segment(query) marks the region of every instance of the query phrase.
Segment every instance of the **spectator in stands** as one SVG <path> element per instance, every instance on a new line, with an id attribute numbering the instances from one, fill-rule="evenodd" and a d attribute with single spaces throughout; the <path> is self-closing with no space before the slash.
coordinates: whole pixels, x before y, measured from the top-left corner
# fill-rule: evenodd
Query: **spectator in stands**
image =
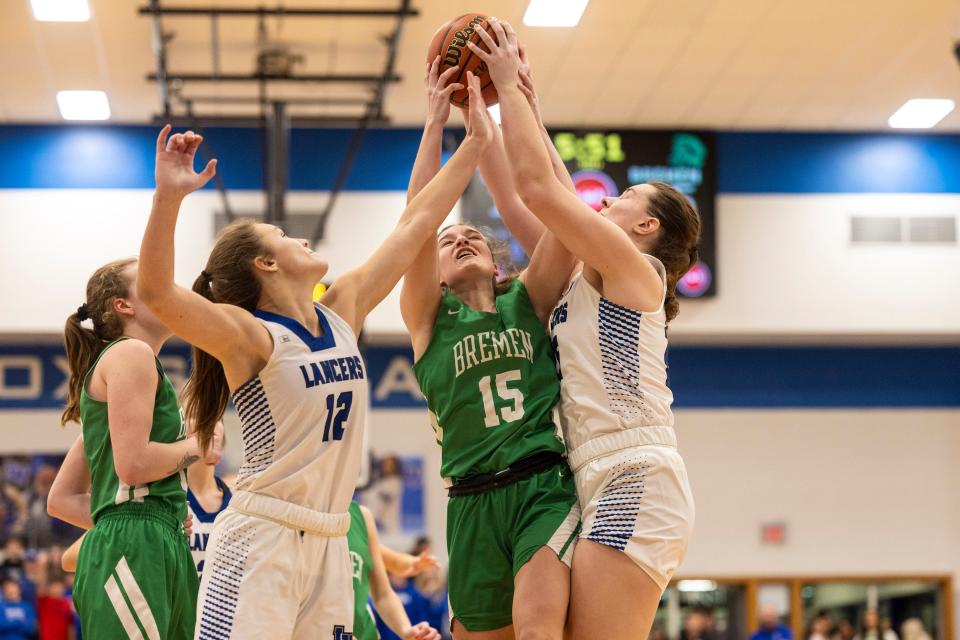
<path id="1" fill-rule="evenodd" d="M 0 577 L 4 578 L 9 577 L 19 581 L 23 578 L 25 573 L 26 553 L 24 540 L 18 536 L 10 536 L 5 543 L 0 559 Z"/>
<path id="2" fill-rule="evenodd" d="M 833 626 L 831 617 L 829 613 L 822 611 L 811 621 L 809 640 L 829 640 L 831 631 Z"/>
<path id="3" fill-rule="evenodd" d="M 29 537 L 29 547 L 34 548 L 45 548 L 54 544 L 53 519 L 47 514 L 47 498 L 57 472 L 56 468 L 48 464 L 41 464 L 37 469 L 33 479 L 32 486 L 27 499 L 27 519 L 25 532 Z"/>
<path id="4" fill-rule="evenodd" d="M 931 636 L 927 632 L 922 621 L 918 618 L 910 618 L 905 620 L 901 627 L 901 640 L 931 640 Z"/>
<path id="5" fill-rule="evenodd" d="M 849 619 L 843 618 L 837 624 L 837 628 L 833 636 L 833 640 L 853 640 L 856 636 L 856 630 L 855 628 Z"/>
<path id="6" fill-rule="evenodd" d="M 681 640 L 717 640 L 721 637 L 715 629 L 715 623 L 712 610 L 703 606 L 696 606 L 691 609 L 684 620 L 684 625 L 680 635 Z"/>
<path id="7" fill-rule="evenodd" d="M 414 585 L 421 597 L 422 615 L 421 619 L 427 622 L 434 628 L 442 631 L 450 629 L 450 622 L 448 618 L 448 595 L 446 579 L 442 570 L 438 566 L 426 570 L 414 579 Z M 429 551 L 428 547 L 425 551 Z"/>
<path id="8" fill-rule="evenodd" d="M 5 480 L 0 480 L 2 487 L 0 494 L 0 543 L 5 542 L 9 536 L 23 530 L 26 518 L 26 501 L 21 490 L 11 483 Z"/>
<path id="9" fill-rule="evenodd" d="M 42 551 L 38 554 L 37 562 L 39 569 L 37 584 L 37 616 L 39 627 L 39 640 L 70 640 L 73 636 L 74 614 L 72 601 L 66 594 L 66 587 L 64 576 L 59 568 L 60 556 L 57 549 L 50 553 Z"/>
<path id="10" fill-rule="evenodd" d="M 0 598 L 0 640 L 31 640 L 36 632 L 37 628 L 37 618 L 34 606 L 22 598 L 20 584 L 18 580 L 10 578 L 4 578 L 2 582 L 2 598 Z"/>
<path id="11" fill-rule="evenodd" d="M 764 604 L 761 608 L 759 616 L 760 622 L 760 628 L 751 635 L 751 640 L 793 640 L 792 631 L 786 626 L 781 623 L 779 611 L 776 606 L 769 604 Z"/>
<path id="12" fill-rule="evenodd" d="M 881 630 L 879 613 L 876 608 L 868 608 L 863 617 L 863 630 L 854 640 L 898 640 L 897 634 L 891 629 Z"/>

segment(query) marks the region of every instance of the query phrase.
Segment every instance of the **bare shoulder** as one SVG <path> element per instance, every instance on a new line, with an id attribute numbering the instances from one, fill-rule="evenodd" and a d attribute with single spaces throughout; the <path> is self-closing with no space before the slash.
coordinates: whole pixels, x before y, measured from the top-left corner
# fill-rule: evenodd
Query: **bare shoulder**
<path id="1" fill-rule="evenodd" d="M 100 363 L 109 367 L 117 364 L 127 366 L 142 364 L 146 363 L 153 367 L 155 360 L 155 355 L 151 347 L 144 341 L 134 338 L 127 338 L 119 342 L 108 349 L 101 359 Z"/>
<path id="2" fill-rule="evenodd" d="M 269 358 L 273 348 L 272 338 L 269 331 L 252 313 L 238 306 L 230 304 L 217 304 L 217 307 L 221 308 L 238 332 L 246 338 L 245 342 L 241 344 L 241 349 L 248 352 L 252 351 L 257 357 L 264 359 Z M 229 357 L 229 353 L 224 355 Z"/>

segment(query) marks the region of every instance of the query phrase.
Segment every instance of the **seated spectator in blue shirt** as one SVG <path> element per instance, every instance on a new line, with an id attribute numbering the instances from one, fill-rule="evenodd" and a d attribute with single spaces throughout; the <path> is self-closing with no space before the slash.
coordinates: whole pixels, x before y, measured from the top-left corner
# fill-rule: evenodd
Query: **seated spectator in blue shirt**
<path id="1" fill-rule="evenodd" d="M 2 588 L 3 596 L 0 600 L 0 640 L 30 640 L 37 631 L 37 615 L 33 604 L 23 601 L 19 582 L 11 577 L 3 580 Z"/>
<path id="2" fill-rule="evenodd" d="M 760 628 L 750 636 L 750 640 L 793 640 L 793 636 L 791 630 L 786 626 L 780 623 L 780 618 L 779 613 L 776 607 L 772 605 L 764 605 L 760 611 Z"/>

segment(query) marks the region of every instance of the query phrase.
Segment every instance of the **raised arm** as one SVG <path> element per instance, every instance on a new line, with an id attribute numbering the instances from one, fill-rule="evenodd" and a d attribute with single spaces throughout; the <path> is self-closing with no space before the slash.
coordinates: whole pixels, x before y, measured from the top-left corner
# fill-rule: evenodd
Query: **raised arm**
<path id="1" fill-rule="evenodd" d="M 402 603 L 390 584 L 380 549 L 378 535 L 374 519 L 370 511 L 365 507 L 361 506 L 368 537 L 368 545 L 373 564 L 370 575 L 370 595 L 375 609 L 390 629 L 403 639 L 440 640 L 440 634 L 424 622 L 412 625 Z"/>
<path id="2" fill-rule="evenodd" d="M 401 314 L 410 336 L 416 356 L 423 352 L 432 337 L 433 327 L 440 301 L 440 281 L 437 266 L 437 238 L 433 233 L 420 247 L 413 262 L 404 275 L 400 298 Z M 407 194 L 408 203 L 437 175 L 441 166 L 443 128 L 450 115 L 450 94 L 463 86 L 457 83 L 447 84 L 458 67 L 453 67 L 438 76 L 439 56 L 428 67 L 424 82 L 427 96 L 428 113 L 411 176 Z"/>
<path id="3" fill-rule="evenodd" d="M 472 177 L 480 157 L 492 136 L 492 124 L 483 105 L 478 79 L 468 72 L 468 81 L 472 104 L 479 104 L 479 108 L 471 109 L 466 138 L 447 163 L 408 204 L 395 229 L 364 264 L 340 277 L 325 295 L 324 302 L 350 323 L 358 333 L 368 313 L 381 302 L 413 264 L 418 254 L 412 248 L 423 247 L 435 234 L 438 227 L 451 211 Z"/>
<path id="4" fill-rule="evenodd" d="M 156 187 L 151 212 L 141 245 L 137 285 L 138 295 L 167 327 L 184 340 L 209 353 L 222 362 L 229 378 L 243 378 L 244 370 L 236 374 L 231 364 L 251 351 L 265 360 L 272 350 L 272 340 L 264 327 L 248 311 L 232 305 L 216 304 L 201 295 L 174 282 L 174 236 L 181 203 L 187 195 L 203 186 L 215 174 L 216 160 L 210 160 L 202 173 L 197 174 L 193 168 L 196 151 L 203 138 L 191 132 L 169 136 L 170 128 L 168 124 L 159 134 L 156 147 Z"/>
<path id="5" fill-rule="evenodd" d="M 528 256 L 532 256 L 539 240 L 545 229 L 543 223 L 527 208 L 519 197 L 511 175 L 501 131 L 497 128 L 495 132 L 496 137 L 481 160 L 480 171 L 504 222 L 511 234 L 520 244 Z M 526 97 L 535 116 L 545 148 L 549 154 L 555 175 L 568 190 L 575 193 L 574 184 L 543 123 L 538 97 L 533 82 L 529 65 L 521 47 L 520 52 L 522 61 L 519 76 L 521 80 L 519 87 Z"/>
<path id="6" fill-rule="evenodd" d="M 534 114 L 540 130 L 541 137 L 548 152 L 555 175 L 564 187 L 572 193 L 576 193 L 575 185 L 548 132 L 545 127 L 540 107 L 539 98 L 534 85 L 532 71 L 524 47 L 518 45 L 518 51 L 521 62 L 519 73 L 520 82 L 518 87 L 527 99 Z"/>
<path id="7" fill-rule="evenodd" d="M 524 204 L 520 198 L 514 185 L 504 146 L 503 137 L 499 127 L 494 127 L 494 138 L 481 159 L 479 166 L 481 175 L 493 199 L 501 218 L 513 237 L 518 241 L 526 254 L 531 257 L 545 229 L 543 224 Z"/>
<path id="8" fill-rule="evenodd" d="M 84 529 L 90 529 L 93 525 L 90 512 L 90 478 L 83 450 L 83 438 L 78 437 L 67 453 L 48 494 L 47 511 L 50 516 Z"/>
<path id="9" fill-rule="evenodd" d="M 487 63 L 499 94 L 504 127 L 505 143 L 513 177 L 521 199 L 576 257 L 597 271 L 603 279 L 603 294 L 616 302 L 635 308 L 656 307 L 662 294 L 662 281 L 653 267 L 621 228 L 599 215 L 564 187 L 555 174 L 533 113 L 518 85 L 520 62 L 516 36 L 510 28 L 497 21 L 490 21 L 501 45 L 480 27 L 475 29 L 490 49 L 489 54 L 470 42 L 467 47 Z"/>

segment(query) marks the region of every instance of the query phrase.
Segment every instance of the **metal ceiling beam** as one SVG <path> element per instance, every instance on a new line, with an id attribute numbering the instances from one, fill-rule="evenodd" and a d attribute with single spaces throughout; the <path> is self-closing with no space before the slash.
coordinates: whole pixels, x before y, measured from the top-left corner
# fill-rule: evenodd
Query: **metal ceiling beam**
<path id="1" fill-rule="evenodd" d="M 367 117 L 359 122 L 352 136 L 324 210 L 320 214 L 312 238 L 312 244 L 316 245 L 324 237 L 327 223 L 341 192 L 345 186 L 355 160 L 361 147 L 367 128 L 374 125 L 374 122 L 384 119 L 383 106 L 388 80 L 394 73 L 400 38 L 406 15 L 409 15 L 411 0 L 400 0 L 400 5 L 397 9 L 397 22 L 392 33 L 386 40 L 388 51 L 383 74 L 375 89 L 374 101 L 368 108 Z"/>
<path id="2" fill-rule="evenodd" d="M 403 78 L 395 73 L 386 76 L 363 74 L 311 74 L 291 75 L 254 73 L 250 74 L 220 74 L 178 73 L 166 71 L 165 76 L 166 82 L 253 82 L 257 81 L 280 82 L 325 83 L 373 83 L 398 82 Z M 146 76 L 149 81 L 163 81 L 158 73 L 151 73 Z"/>
<path id="3" fill-rule="evenodd" d="M 198 114 L 193 116 L 176 114 L 172 114 L 167 117 L 160 115 L 154 116 L 153 123 L 161 126 L 169 123 L 175 127 L 240 127 L 262 128 L 264 124 L 263 118 L 255 115 L 243 116 L 223 116 Z M 388 118 L 368 120 L 364 115 L 341 114 L 337 115 L 314 117 L 290 117 L 290 128 L 354 128 L 361 122 L 366 121 L 370 127 L 384 127 L 392 124 Z"/>
<path id="4" fill-rule="evenodd" d="M 411 0 L 401 0 L 400 8 L 401 16 L 398 20 L 394 30 L 387 40 L 388 50 L 384 71 L 381 79 L 378 83 L 375 90 L 375 99 L 376 105 L 375 112 L 371 114 L 373 117 L 382 118 L 388 78 L 395 75 L 395 69 L 400 40 L 405 20 L 403 16 L 410 10 Z"/>
<path id="5" fill-rule="evenodd" d="M 310 98 L 276 97 L 272 100 L 281 100 L 288 105 L 331 106 L 369 106 L 371 102 L 370 98 L 358 97 L 322 97 Z M 184 103 L 205 104 L 260 104 L 260 97 L 252 96 L 179 95 L 176 97 Z"/>
<path id="6" fill-rule="evenodd" d="M 170 103 L 169 86 L 166 73 L 166 37 L 162 29 L 161 19 L 159 13 L 153 13 L 152 26 L 152 41 L 156 63 L 156 72 L 153 74 L 155 79 L 159 81 L 158 86 L 160 93 L 160 97 L 164 115 L 169 116 L 171 112 Z M 150 0 L 149 8 L 159 9 L 159 0 Z"/>
<path id="7" fill-rule="evenodd" d="M 295 17 L 348 17 L 352 18 L 367 17 L 415 17 L 419 15 L 419 10 L 406 7 L 400 9 L 378 8 L 358 8 L 344 9 L 317 7 L 313 8 L 251 7 L 218 7 L 214 6 L 198 7 L 173 7 L 169 6 L 159 7 L 151 0 L 151 4 L 139 7 L 139 14 L 144 15 L 158 15 L 246 17 L 256 16 Z"/>

